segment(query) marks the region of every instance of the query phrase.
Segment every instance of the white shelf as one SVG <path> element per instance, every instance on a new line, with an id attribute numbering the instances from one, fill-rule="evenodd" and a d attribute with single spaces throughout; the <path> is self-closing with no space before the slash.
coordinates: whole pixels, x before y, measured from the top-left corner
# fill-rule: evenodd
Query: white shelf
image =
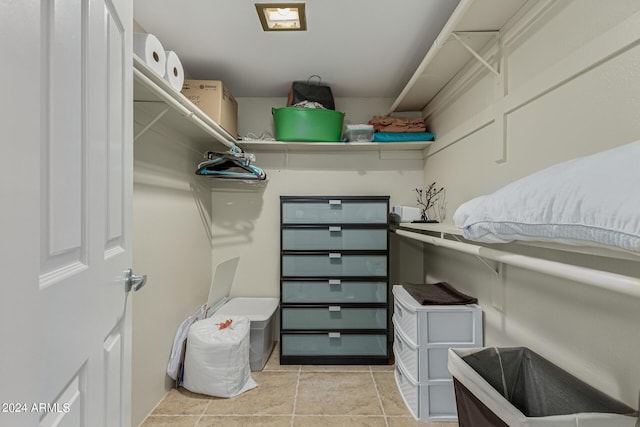
<path id="1" fill-rule="evenodd" d="M 133 138 L 136 138 L 154 126 L 163 125 L 175 132 L 185 136 L 185 141 L 199 151 L 214 150 L 226 150 L 237 142 L 233 137 L 179 92 L 172 88 L 167 81 L 158 75 L 141 60 L 135 53 L 133 57 L 134 89 L 134 121 L 140 126 Z"/>
<path id="2" fill-rule="evenodd" d="M 568 252 L 585 255 L 589 255 L 640 262 L 640 255 L 613 247 L 594 243 L 589 245 L 574 245 L 552 242 L 554 241 L 527 241 L 519 240 L 511 242 L 507 244 L 496 243 L 490 244 L 484 244 L 467 240 L 463 236 L 462 229 L 456 227 L 452 224 L 432 223 L 402 223 L 398 226 L 408 231 L 423 232 L 427 232 L 437 234 L 443 239 L 450 235 L 455 241 L 469 243 L 477 245 L 486 245 L 487 247 L 502 248 L 511 245 L 518 245 L 534 247 L 558 251 Z"/>
<path id="3" fill-rule="evenodd" d="M 429 103 L 470 60 L 477 60 L 469 49 L 477 53 L 483 50 L 490 44 L 496 43 L 498 33 L 507 22 L 527 3 L 532 0 L 461 0 L 414 74 L 391 107 L 389 113 L 408 111 L 422 111 Z"/>
<path id="4" fill-rule="evenodd" d="M 401 227 L 418 231 L 426 231 L 441 234 L 441 237 L 446 234 L 452 235 L 463 236 L 462 230 L 456 227 L 452 224 L 434 223 L 400 223 L 399 226 Z"/>
<path id="5" fill-rule="evenodd" d="M 379 143 L 375 142 L 359 143 L 327 142 L 294 142 L 272 141 L 264 141 L 257 140 L 253 141 L 240 141 L 242 147 L 250 151 L 267 151 L 290 152 L 299 152 L 308 151 L 319 152 L 342 151 L 390 151 L 423 150 L 429 147 L 434 141 L 412 142 L 391 142 Z"/>

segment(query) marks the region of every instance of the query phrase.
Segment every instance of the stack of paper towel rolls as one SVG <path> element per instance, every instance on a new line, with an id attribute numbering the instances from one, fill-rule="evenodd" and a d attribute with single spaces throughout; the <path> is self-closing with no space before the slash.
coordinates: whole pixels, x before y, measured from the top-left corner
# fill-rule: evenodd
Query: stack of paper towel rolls
<path id="1" fill-rule="evenodd" d="M 175 52 L 171 51 L 165 51 L 159 40 L 153 34 L 143 33 L 134 33 L 133 42 L 133 51 L 138 56 L 156 73 L 167 81 L 173 89 L 179 92 L 181 91 L 184 79 L 184 71 L 180 60 Z"/>

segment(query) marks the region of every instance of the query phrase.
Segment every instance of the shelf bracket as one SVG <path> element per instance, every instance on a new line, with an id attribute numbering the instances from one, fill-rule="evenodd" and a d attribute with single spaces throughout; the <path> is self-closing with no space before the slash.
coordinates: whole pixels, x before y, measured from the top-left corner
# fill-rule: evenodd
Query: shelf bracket
<path id="1" fill-rule="evenodd" d="M 507 283 L 505 271 L 506 271 L 506 265 L 503 263 L 498 263 L 497 266 L 498 270 L 496 275 L 492 275 L 491 286 L 491 298 L 493 307 L 497 309 L 499 312 L 505 312 L 506 291 L 506 287 Z"/>
<path id="2" fill-rule="evenodd" d="M 133 141 L 135 142 L 141 136 L 149 129 L 168 112 L 169 108 L 170 107 L 166 107 L 166 108 L 158 113 L 155 118 L 151 120 L 148 124 L 135 135 Z"/>
<path id="3" fill-rule="evenodd" d="M 490 263 L 484 258 L 479 255 L 475 255 L 478 260 L 484 265 L 492 272 L 494 276 L 498 277 L 502 277 L 501 276 L 503 272 L 501 267 L 501 263 L 499 263 L 495 266 Z M 455 241 L 462 243 L 467 243 L 463 241 L 457 236 L 458 235 L 453 234 L 451 234 L 451 235 Z M 441 238 L 444 238 L 444 233 L 442 233 Z"/>
<path id="4" fill-rule="evenodd" d="M 500 76 L 500 71 L 496 69 L 490 64 L 460 37 L 458 34 L 475 34 L 480 33 L 485 34 L 489 33 L 498 36 L 500 31 L 463 31 L 461 32 L 452 32 L 451 36 L 456 40 L 470 53 L 483 65 L 490 71 L 497 76 Z"/>
<path id="5" fill-rule="evenodd" d="M 495 83 L 495 97 L 496 101 L 494 109 L 494 115 L 496 134 L 496 141 L 494 161 L 498 164 L 506 163 L 507 159 L 507 125 L 506 114 L 501 110 L 502 106 L 502 102 L 497 102 L 505 97 L 507 89 L 504 63 L 502 42 L 499 31 L 462 31 L 458 32 L 452 32 L 451 36 L 456 40 L 486 68 L 496 76 Z M 496 40 L 496 51 L 497 65 L 493 66 L 489 63 L 460 37 L 462 34 L 490 34 L 495 36 Z"/>

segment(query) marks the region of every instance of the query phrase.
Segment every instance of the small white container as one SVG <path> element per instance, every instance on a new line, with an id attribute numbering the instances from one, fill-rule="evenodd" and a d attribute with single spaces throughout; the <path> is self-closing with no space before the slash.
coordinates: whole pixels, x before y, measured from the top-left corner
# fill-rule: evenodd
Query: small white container
<path id="1" fill-rule="evenodd" d="M 237 256 L 218 265 L 211 285 L 207 305 L 207 318 L 213 315 L 220 316 L 240 316 L 247 317 L 250 321 L 250 350 L 249 359 L 251 371 L 261 371 L 272 351 L 276 340 L 276 313 L 279 303 L 279 298 L 243 297 L 230 298 L 229 296 L 235 276 L 239 260 Z"/>
<path id="2" fill-rule="evenodd" d="M 349 142 L 371 142 L 373 139 L 374 130 L 373 125 L 363 124 L 353 124 L 346 126 L 345 136 L 348 138 Z"/>
<path id="3" fill-rule="evenodd" d="M 251 371 L 261 371 L 266 363 L 273 349 L 275 342 L 275 327 L 276 329 L 275 315 L 279 302 L 279 298 L 251 298 L 240 297 L 231 299 L 214 313 L 218 316 L 224 316 L 229 315 L 244 316 L 250 319 L 250 365 Z"/>

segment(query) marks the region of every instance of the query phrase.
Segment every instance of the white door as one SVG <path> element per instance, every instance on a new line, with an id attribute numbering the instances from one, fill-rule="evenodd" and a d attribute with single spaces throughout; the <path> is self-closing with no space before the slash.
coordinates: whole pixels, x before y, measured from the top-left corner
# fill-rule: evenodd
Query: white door
<path id="1" fill-rule="evenodd" d="M 125 294 L 124 273 L 131 265 L 132 133 L 132 81 L 131 58 L 132 1 L 128 0 L 1 0 L 0 5 L 1 89 L 0 164 L 0 263 L 1 271 L 0 318 L 2 345 L 0 364 L 0 426 L 130 426 L 130 329 L 131 294 Z"/>

